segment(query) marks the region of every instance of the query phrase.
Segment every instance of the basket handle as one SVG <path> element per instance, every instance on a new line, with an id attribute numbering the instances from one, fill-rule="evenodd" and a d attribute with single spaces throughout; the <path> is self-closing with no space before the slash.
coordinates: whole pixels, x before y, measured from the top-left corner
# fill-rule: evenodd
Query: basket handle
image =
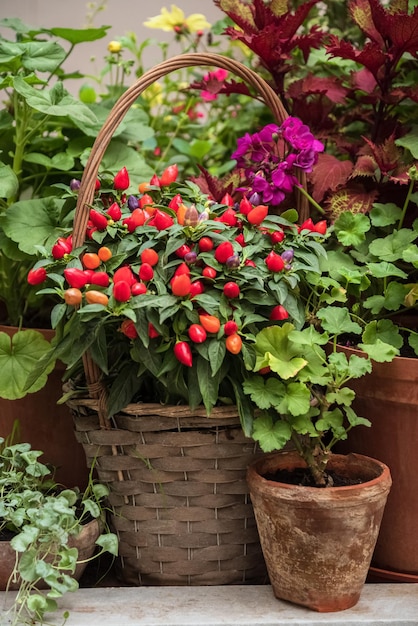
<path id="1" fill-rule="evenodd" d="M 215 66 L 226 70 L 236 75 L 251 86 L 257 91 L 271 111 L 277 123 L 280 124 L 289 116 L 280 99 L 268 83 L 255 72 L 241 63 L 230 58 L 215 53 L 189 53 L 175 56 L 157 65 L 143 74 L 117 101 L 111 110 L 93 145 L 82 176 L 74 219 L 73 238 L 73 244 L 75 248 L 81 246 L 84 241 L 89 215 L 89 211 L 93 201 L 96 181 L 100 164 L 114 132 L 131 106 L 145 89 L 157 80 L 172 72 L 186 67 L 199 66 Z M 106 391 L 101 382 L 101 371 L 88 352 L 83 355 L 83 364 L 90 396 L 99 400 L 99 417 L 101 428 L 111 428 L 106 412 Z M 296 202 L 299 216 L 302 221 L 309 216 L 309 205 L 304 195 L 297 194 Z M 306 176 L 304 172 L 300 172 L 298 178 L 301 185 L 306 187 Z"/>
<path id="2" fill-rule="evenodd" d="M 111 110 L 93 145 L 84 170 L 79 191 L 74 222 L 73 236 L 74 248 L 83 244 L 89 215 L 89 210 L 94 198 L 95 184 L 100 164 L 114 132 L 131 106 L 144 90 L 157 80 L 169 73 L 186 67 L 197 66 L 215 66 L 226 70 L 236 75 L 249 84 L 261 95 L 265 103 L 270 109 L 277 123 L 280 124 L 289 116 L 280 99 L 268 83 L 255 72 L 236 60 L 214 53 L 191 53 L 173 57 L 157 65 L 143 74 L 118 100 Z M 297 208 L 302 221 L 310 215 L 307 200 L 303 194 L 297 194 Z M 298 180 L 302 185 L 306 186 L 305 174 L 301 172 Z"/>

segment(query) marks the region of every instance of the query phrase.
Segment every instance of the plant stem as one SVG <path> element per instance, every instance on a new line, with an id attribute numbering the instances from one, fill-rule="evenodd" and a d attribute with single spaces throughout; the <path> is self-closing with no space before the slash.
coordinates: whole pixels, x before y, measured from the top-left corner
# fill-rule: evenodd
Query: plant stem
<path id="1" fill-rule="evenodd" d="M 322 215 L 326 213 L 325 212 L 324 210 L 312 197 L 302 186 L 296 186 L 296 190 L 297 188 L 308 200 Z"/>
<path id="2" fill-rule="evenodd" d="M 413 190 L 415 182 L 414 180 L 410 180 L 408 191 L 405 200 L 402 210 L 402 214 L 399 221 L 398 225 L 398 229 L 401 229 L 403 225 L 406 214 L 406 213 L 410 200 Z"/>

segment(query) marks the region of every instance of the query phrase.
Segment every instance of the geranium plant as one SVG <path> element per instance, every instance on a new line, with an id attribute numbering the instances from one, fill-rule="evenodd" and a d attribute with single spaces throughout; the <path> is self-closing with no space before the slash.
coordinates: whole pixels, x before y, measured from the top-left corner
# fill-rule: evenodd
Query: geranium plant
<path id="1" fill-rule="evenodd" d="M 57 334 L 54 348 L 38 369 L 38 373 L 56 357 L 67 363 L 72 378 L 80 373 L 82 356 L 87 349 L 105 377 L 108 390 L 108 411 L 111 415 L 133 400 L 188 404 L 193 407 L 203 403 L 208 413 L 218 403 L 237 403 L 245 432 L 250 433 L 252 428 L 252 408 L 241 389 L 246 369 L 253 366 L 255 357 L 254 338 L 257 331 L 266 325 L 289 319 L 300 329 L 305 323 L 315 276 L 320 274 L 320 261 L 324 254 L 324 223 L 318 228 L 311 220 L 298 225 L 296 211 L 278 215 L 254 191 L 241 188 L 231 196 L 228 192 L 217 202 L 192 181 L 177 182 L 178 168 L 173 164 L 147 182 L 139 182 L 139 193 L 126 193 L 132 184 L 125 167 L 109 178 L 103 177 L 90 212 L 85 241 L 79 249 L 70 249 L 71 233 L 56 242 L 30 272 L 28 278 L 42 286 L 40 292 L 59 299 L 52 312 L 52 325 Z M 291 118 L 281 125 L 263 129 L 290 149 L 276 163 L 277 168 L 287 155 L 286 185 L 295 184 L 294 173 L 298 167 L 311 167 L 315 154 L 322 148 L 298 121 Z M 299 131 L 286 142 L 287 129 L 298 126 Z M 302 136 L 305 142 L 299 147 L 295 138 Z M 308 166 L 303 156 L 307 151 L 311 156 Z"/>

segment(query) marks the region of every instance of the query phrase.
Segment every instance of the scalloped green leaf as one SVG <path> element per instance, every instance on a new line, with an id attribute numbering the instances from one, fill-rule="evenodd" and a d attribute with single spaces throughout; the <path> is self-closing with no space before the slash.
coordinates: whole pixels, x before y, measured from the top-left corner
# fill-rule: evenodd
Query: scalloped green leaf
<path id="1" fill-rule="evenodd" d="M 33 330 L 23 330 L 16 333 L 11 337 L 5 332 L 0 332 L 0 368 L 2 380 L 0 391 L 0 397 L 7 399 L 12 400 L 24 397 L 28 393 L 34 393 L 43 387 L 46 383 L 48 375 L 53 369 L 55 362 L 50 363 L 43 373 L 29 389 L 24 391 L 26 382 L 28 377 L 38 364 L 39 359 L 48 353 L 51 348 L 50 343 L 44 338 L 40 332 Z"/>

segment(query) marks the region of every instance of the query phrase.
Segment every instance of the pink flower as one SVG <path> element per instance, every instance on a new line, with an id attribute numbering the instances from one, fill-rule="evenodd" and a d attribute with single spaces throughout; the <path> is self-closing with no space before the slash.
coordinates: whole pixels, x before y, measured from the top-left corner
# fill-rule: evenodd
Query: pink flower
<path id="1" fill-rule="evenodd" d="M 217 99 L 219 91 L 222 89 L 224 83 L 229 73 L 225 70 L 220 68 L 212 72 L 210 72 L 203 77 L 203 82 L 207 85 L 207 90 L 202 90 L 200 93 L 201 98 L 206 101 L 212 101 Z"/>

